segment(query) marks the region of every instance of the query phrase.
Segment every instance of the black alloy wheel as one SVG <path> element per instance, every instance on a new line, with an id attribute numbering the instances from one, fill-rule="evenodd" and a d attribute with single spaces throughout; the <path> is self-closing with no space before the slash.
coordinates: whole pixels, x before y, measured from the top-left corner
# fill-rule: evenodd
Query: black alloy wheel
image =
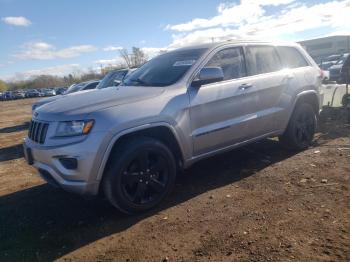
<path id="1" fill-rule="evenodd" d="M 138 137 L 126 141 L 118 146 L 118 150 L 112 154 L 109 165 L 103 179 L 102 184 L 104 192 L 108 200 L 116 207 L 123 212 L 130 214 L 143 212 L 156 206 L 162 201 L 171 190 L 175 182 L 176 174 L 176 162 L 173 154 L 165 144 L 155 139 L 146 137 Z"/>
<path id="2" fill-rule="evenodd" d="M 127 163 L 125 163 L 125 167 L 122 172 L 122 177 L 121 181 L 122 191 L 126 198 L 131 202 L 137 205 L 147 204 L 157 200 L 163 194 L 166 189 L 166 185 L 169 179 L 169 173 L 166 160 L 162 154 L 153 149 L 144 149 L 137 155 Z"/>
<path id="3" fill-rule="evenodd" d="M 280 142 L 284 145 L 289 149 L 294 150 L 303 150 L 307 148 L 311 145 L 316 130 L 317 124 L 317 116 L 314 110 L 310 104 L 304 103 L 298 103 L 291 117 L 286 130 L 283 135 L 279 137 Z"/>

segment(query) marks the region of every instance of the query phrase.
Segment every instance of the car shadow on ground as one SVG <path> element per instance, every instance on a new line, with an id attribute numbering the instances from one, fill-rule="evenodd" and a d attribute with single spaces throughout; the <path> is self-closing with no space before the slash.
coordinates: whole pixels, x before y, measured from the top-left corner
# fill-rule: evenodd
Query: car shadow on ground
<path id="1" fill-rule="evenodd" d="M 250 176 L 272 164 L 279 162 L 290 157 L 295 154 L 282 148 L 277 140 L 267 139 L 250 145 L 197 163 L 178 178 L 173 192 L 158 208 L 141 215 L 129 216 L 121 214 L 109 205 L 106 201 L 98 199 L 89 200 L 53 188 L 46 184 L 41 185 L 0 197 L 0 261 L 51 261 L 107 236 L 124 231 L 138 222 L 146 218 L 154 215 L 166 209 L 180 204 L 205 192 L 231 184 Z"/>
<path id="2" fill-rule="evenodd" d="M 10 133 L 23 131 L 29 128 L 29 124 L 30 124 L 29 122 L 25 122 L 19 125 L 8 127 L 0 128 L 0 134 L 3 133 Z"/>
<path id="3" fill-rule="evenodd" d="M 88 200 L 53 188 L 46 184 L 41 185 L 0 197 L 0 260 L 8 261 L 27 260 L 38 260 L 51 261 L 99 239 L 125 230 L 140 221 L 170 207 L 177 205 L 210 190 L 228 185 L 252 175 L 257 171 L 262 169 L 269 165 L 290 157 L 293 153 L 286 151 L 274 140 L 265 140 L 260 142 L 197 163 L 178 178 L 173 192 L 158 208 L 141 215 L 131 216 L 123 215 L 110 206 L 106 201 L 99 199 Z"/>
<path id="4" fill-rule="evenodd" d="M 12 160 L 20 158 L 22 158 L 24 153 L 23 152 L 23 148 L 22 144 L 15 144 L 17 145 L 7 146 L 9 147 L 0 148 L 0 162 Z"/>

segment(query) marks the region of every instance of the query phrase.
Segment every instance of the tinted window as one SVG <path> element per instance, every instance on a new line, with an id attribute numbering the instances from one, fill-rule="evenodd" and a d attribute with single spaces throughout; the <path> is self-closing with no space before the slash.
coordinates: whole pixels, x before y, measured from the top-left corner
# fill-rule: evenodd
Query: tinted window
<path id="1" fill-rule="evenodd" d="M 281 59 L 283 68 L 295 68 L 308 66 L 308 64 L 304 57 L 302 56 L 298 50 L 292 47 L 278 47 L 277 49 Z"/>
<path id="2" fill-rule="evenodd" d="M 243 54 L 242 50 L 239 46 L 234 48 L 230 48 L 222 50 L 216 53 L 209 61 L 206 65 L 205 67 L 219 67 L 223 70 L 224 76 L 224 80 L 234 79 L 246 76 L 246 74 Z"/>
<path id="3" fill-rule="evenodd" d="M 246 48 L 247 52 L 248 62 L 248 70 L 250 75 L 253 75 L 266 73 L 278 71 L 282 68 L 280 62 L 278 55 L 274 47 L 270 46 L 250 46 Z"/>
<path id="4" fill-rule="evenodd" d="M 99 82 L 94 82 L 92 83 L 91 83 L 86 86 L 85 86 L 83 90 L 87 90 L 96 88 L 96 87 Z"/>
<path id="5" fill-rule="evenodd" d="M 123 82 L 123 85 L 128 86 L 134 85 L 135 86 L 167 86 L 173 84 L 179 80 L 192 66 L 201 56 L 207 49 L 205 48 L 200 48 L 198 49 L 191 49 L 175 51 L 163 54 L 156 57 L 151 60 L 142 66 L 134 72 L 126 77 Z"/>

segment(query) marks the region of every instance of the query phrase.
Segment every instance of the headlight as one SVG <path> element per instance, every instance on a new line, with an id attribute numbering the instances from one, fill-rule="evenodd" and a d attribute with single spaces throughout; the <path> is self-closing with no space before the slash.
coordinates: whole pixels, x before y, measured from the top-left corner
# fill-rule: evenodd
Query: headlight
<path id="1" fill-rule="evenodd" d="M 94 124 L 94 120 L 79 120 L 77 121 L 69 121 L 59 122 L 58 126 L 57 127 L 55 136 L 61 137 L 72 136 L 85 135 L 89 133 L 92 128 Z"/>

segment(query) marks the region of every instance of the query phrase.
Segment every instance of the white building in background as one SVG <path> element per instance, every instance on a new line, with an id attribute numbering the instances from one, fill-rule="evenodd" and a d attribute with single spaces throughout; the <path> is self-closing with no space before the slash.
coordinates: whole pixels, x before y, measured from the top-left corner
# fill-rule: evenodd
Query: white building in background
<path id="1" fill-rule="evenodd" d="M 350 35 L 335 35 L 337 36 L 332 36 L 302 41 L 299 42 L 307 51 L 314 59 L 318 64 L 322 59 L 328 56 L 337 54 L 350 53 Z"/>

